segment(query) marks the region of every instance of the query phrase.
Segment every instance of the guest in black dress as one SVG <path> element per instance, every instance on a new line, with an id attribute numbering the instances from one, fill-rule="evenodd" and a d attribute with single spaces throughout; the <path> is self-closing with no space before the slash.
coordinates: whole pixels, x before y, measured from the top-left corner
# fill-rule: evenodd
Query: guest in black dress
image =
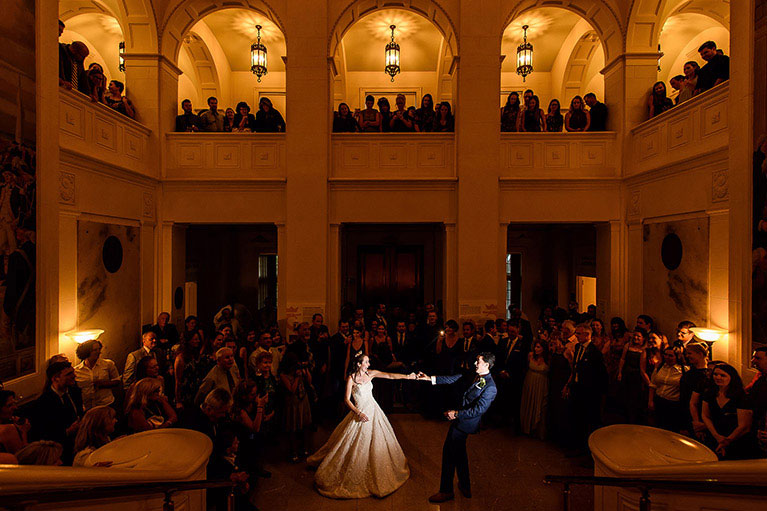
<path id="1" fill-rule="evenodd" d="M 416 110 L 415 117 L 415 130 L 419 132 L 429 132 L 433 131 L 435 118 L 436 118 L 433 100 L 431 94 L 425 94 L 422 98 L 422 106 Z"/>
<path id="2" fill-rule="evenodd" d="M 520 104 L 518 92 L 512 92 L 508 95 L 506 105 L 501 108 L 500 114 L 501 128 L 501 132 L 517 132 L 517 123 L 520 111 Z"/>
<path id="3" fill-rule="evenodd" d="M 333 132 L 356 132 L 360 129 L 355 118 L 351 115 L 349 107 L 346 103 L 340 103 L 338 110 L 334 115 L 333 126 Z"/>
<path id="4" fill-rule="evenodd" d="M 545 118 L 545 126 L 547 132 L 562 132 L 564 123 L 564 118 L 561 112 L 560 103 L 558 99 L 552 99 L 548 107 L 548 112 Z"/>
<path id="5" fill-rule="evenodd" d="M 728 364 L 720 363 L 713 370 L 713 380 L 715 385 L 704 396 L 702 411 L 702 417 L 709 433 L 707 444 L 724 460 L 745 459 L 753 457 L 756 451 L 755 441 L 751 433 L 752 418 L 752 411 L 748 405 L 741 378 L 736 369 Z"/>
<path id="6" fill-rule="evenodd" d="M 654 83 L 652 92 L 648 99 L 649 114 L 650 118 L 654 117 L 672 108 L 674 105 L 673 101 L 667 97 L 667 91 L 665 83 L 661 81 Z"/>
<path id="7" fill-rule="evenodd" d="M 451 107 L 449 102 L 445 101 L 439 105 L 434 121 L 433 132 L 454 132 L 454 118 L 451 111 Z"/>
<path id="8" fill-rule="evenodd" d="M 584 109 L 584 102 L 581 96 L 575 96 L 571 101 L 569 112 L 565 116 L 565 129 L 569 132 L 578 132 L 587 131 L 590 125 L 590 113 Z"/>
<path id="9" fill-rule="evenodd" d="M 233 120 L 233 131 L 240 132 L 251 132 L 255 131 L 256 123 L 254 115 L 250 113 L 250 106 L 245 102 L 239 102 L 236 109 L 237 111 Z"/>
<path id="10" fill-rule="evenodd" d="M 285 122 L 280 112 L 273 108 L 272 101 L 265 97 L 262 97 L 259 102 L 259 110 L 256 115 L 256 122 L 255 131 L 260 132 L 285 132 L 286 128 Z"/>
<path id="11" fill-rule="evenodd" d="M 381 132 L 390 132 L 391 128 L 390 124 L 392 116 L 391 107 L 389 102 L 387 98 L 383 97 L 380 97 L 377 102 L 378 107 L 381 117 Z"/>
<path id="12" fill-rule="evenodd" d="M 518 131 L 523 132 L 542 132 L 545 124 L 543 111 L 540 107 L 540 104 L 538 96 L 534 95 L 529 100 L 527 106 L 522 113 L 522 115 L 518 120 Z"/>

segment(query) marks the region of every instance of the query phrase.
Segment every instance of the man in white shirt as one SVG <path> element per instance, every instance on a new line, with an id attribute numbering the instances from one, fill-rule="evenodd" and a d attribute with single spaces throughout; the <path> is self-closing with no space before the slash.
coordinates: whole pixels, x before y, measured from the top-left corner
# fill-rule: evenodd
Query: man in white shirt
<path id="1" fill-rule="evenodd" d="M 220 348 L 216 353 L 216 364 L 205 377 L 202 382 L 195 399 L 195 403 L 202 404 L 208 394 L 216 388 L 221 388 L 233 395 L 236 387 L 240 380 L 239 371 L 235 363 L 234 355 L 234 351 L 228 347 Z"/>
<path id="2" fill-rule="evenodd" d="M 281 361 L 284 347 L 276 347 L 272 346 L 272 338 L 269 331 L 264 331 L 260 333 L 258 341 L 259 346 L 252 352 L 248 360 L 249 371 L 255 374 L 259 371 L 256 362 L 258 355 L 263 352 L 269 352 L 272 356 L 272 363 L 270 373 L 277 379 L 279 366 Z"/>
<path id="3" fill-rule="evenodd" d="M 101 358 L 102 344 L 99 340 L 89 340 L 77 346 L 76 355 L 82 362 L 74 368 L 76 381 L 82 392 L 83 408 L 87 410 L 95 406 L 108 405 L 112 404 L 115 399 L 112 389 L 118 386 L 121 382 L 119 373 L 113 361 L 108 359 Z"/>
<path id="4" fill-rule="evenodd" d="M 128 354 L 123 375 L 123 385 L 126 389 L 135 382 L 135 372 L 138 362 L 143 358 L 147 356 L 155 356 L 153 350 L 156 345 L 156 333 L 149 331 L 142 334 L 142 347 Z"/>

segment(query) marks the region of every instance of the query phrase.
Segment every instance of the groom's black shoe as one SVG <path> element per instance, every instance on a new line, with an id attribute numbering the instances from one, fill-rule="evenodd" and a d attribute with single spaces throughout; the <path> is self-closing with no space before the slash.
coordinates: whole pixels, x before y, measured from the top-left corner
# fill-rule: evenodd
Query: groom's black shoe
<path id="1" fill-rule="evenodd" d="M 429 502 L 436 503 L 440 503 L 455 499 L 454 498 L 454 493 L 450 492 L 451 493 L 439 492 L 428 498 Z"/>
<path id="2" fill-rule="evenodd" d="M 472 496 L 470 489 L 468 487 L 464 487 L 460 485 L 458 485 L 458 487 L 460 491 L 465 498 L 471 498 Z"/>

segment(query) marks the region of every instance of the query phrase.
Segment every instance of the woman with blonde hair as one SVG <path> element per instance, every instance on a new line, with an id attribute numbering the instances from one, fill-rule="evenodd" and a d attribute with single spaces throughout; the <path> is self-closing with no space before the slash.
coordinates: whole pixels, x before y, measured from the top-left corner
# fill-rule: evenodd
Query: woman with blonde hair
<path id="1" fill-rule="evenodd" d="M 126 406 L 126 418 L 128 428 L 134 432 L 138 432 L 161 428 L 166 428 L 175 424 L 178 419 L 175 411 L 168 401 L 167 397 L 162 394 L 162 384 L 157 378 L 144 378 L 137 383 Z"/>
<path id="2" fill-rule="evenodd" d="M 76 437 L 74 451 L 76 454 L 73 462 L 73 466 L 110 466 L 112 462 L 100 462 L 93 465 L 87 461 L 90 454 L 97 449 L 105 445 L 111 441 L 110 435 L 114 433 L 117 421 L 115 410 L 109 406 L 101 405 L 92 408 L 85 413 Z"/>
<path id="3" fill-rule="evenodd" d="M 15 454 L 19 465 L 39 465 L 58 466 L 62 465 L 61 457 L 63 453 L 63 447 L 60 443 L 48 440 L 41 440 L 30 443 Z"/>

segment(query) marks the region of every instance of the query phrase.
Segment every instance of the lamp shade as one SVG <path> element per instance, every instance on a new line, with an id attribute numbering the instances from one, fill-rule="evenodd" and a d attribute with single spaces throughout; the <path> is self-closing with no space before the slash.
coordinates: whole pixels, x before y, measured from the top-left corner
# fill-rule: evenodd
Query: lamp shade
<path id="1" fill-rule="evenodd" d="M 391 81 L 394 82 L 394 76 L 400 73 L 401 70 L 400 65 L 400 48 L 399 44 L 395 42 L 394 35 L 395 25 L 390 25 L 391 33 L 391 41 L 385 46 L 385 73 L 391 76 Z"/>
<path id="2" fill-rule="evenodd" d="M 704 341 L 709 342 L 715 342 L 720 340 L 727 332 L 723 330 L 717 329 L 698 327 L 692 327 L 690 329 L 696 337 Z"/>
<path id="3" fill-rule="evenodd" d="M 259 25 L 256 26 L 258 32 L 257 41 L 251 45 L 251 72 L 257 76 L 258 82 L 261 82 L 261 77 L 267 74 L 267 49 L 265 45 L 261 43 L 261 38 L 260 31 L 262 27 Z"/>
<path id="4" fill-rule="evenodd" d="M 526 76 L 532 73 L 533 69 L 533 47 L 531 43 L 527 42 L 526 35 L 526 31 L 529 27 L 525 24 L 523 27 L 524 32 L 523 39 L 523 43 L 518 46 L 517 51 L 517 65 L 516 70 L 517 74 L 523 77 L 523 81 L 525 81 Z"/>
<path id="5" fill-rule="evenodd" d="M 77 344 L 81 344 L 87 341 L 92 340 L 96 340 L 104 333 L 104 329 L 90 329 L 86 330 L 82 330 L 70 332 L 65 334 L 77 343 Z"/>

